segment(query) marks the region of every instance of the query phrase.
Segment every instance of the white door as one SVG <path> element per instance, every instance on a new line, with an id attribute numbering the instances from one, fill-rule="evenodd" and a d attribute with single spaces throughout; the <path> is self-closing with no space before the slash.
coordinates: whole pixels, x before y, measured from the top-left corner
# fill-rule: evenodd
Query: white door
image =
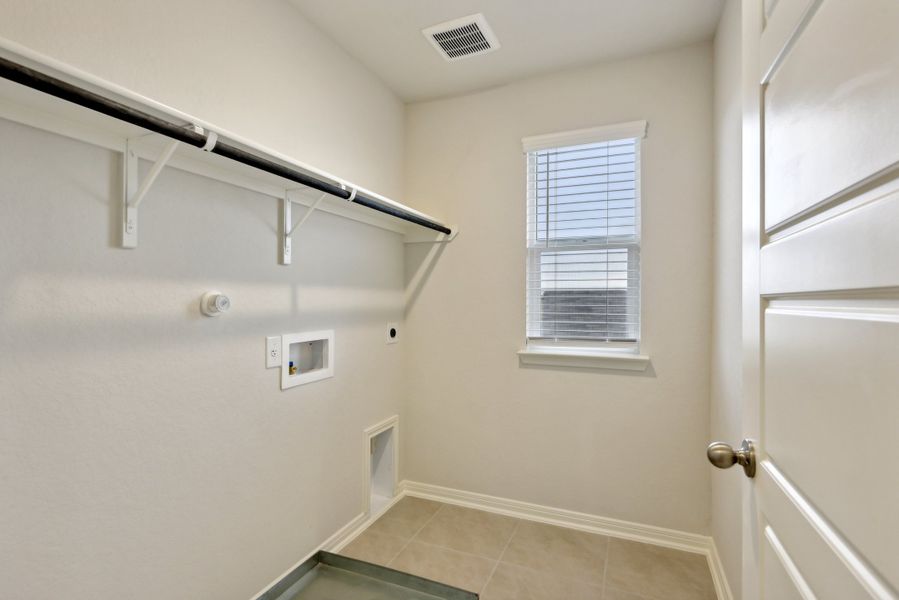
<path id="1" fill-rule="evenodd" d="M 744 332 L 745 420 L 747 437 L 755 439 L 758 463 L 755 478 L 744 480 L 744 600 L 810 598 L 842 600 L 899 598 L 899 291 L 899 0 L 744 0 Z"/>

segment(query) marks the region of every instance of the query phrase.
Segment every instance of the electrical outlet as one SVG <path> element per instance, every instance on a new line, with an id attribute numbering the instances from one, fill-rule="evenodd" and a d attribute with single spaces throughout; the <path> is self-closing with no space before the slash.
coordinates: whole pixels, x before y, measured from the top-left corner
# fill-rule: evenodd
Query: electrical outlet
<path id="1" fill-rule="evenodd" d="M 399 328 L 397 323 L 387 323 L 386 340 L 386 344 L 394 344 L 398 342 L 399 336 Z"/>
<path id="2" fill-rule="evenodd" d="M 266 368 L 276 368 L 281 366 L 282 360 L 282 345 L 280 336 L 272 336 L 266 338 Z"/>

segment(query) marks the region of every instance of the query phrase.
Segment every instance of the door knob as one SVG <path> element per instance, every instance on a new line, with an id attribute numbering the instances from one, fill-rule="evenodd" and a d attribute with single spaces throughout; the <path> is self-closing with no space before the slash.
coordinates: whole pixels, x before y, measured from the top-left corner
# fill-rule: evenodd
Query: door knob
<path id="1" fill-rule="evenodd" d="M 751 440 L 744 439 L 739 450 L 734 450 L 730 445 L 723 442 L 714 442 L 709 445 L 707 449 L 707 456 L 712 465 L 722 469 L 727 469 L 736 464 L 740 464 L 743 468 L 745 475 L 750 478 L 754 477 L 756 469 L 756 458 L 754 445 Z"/>

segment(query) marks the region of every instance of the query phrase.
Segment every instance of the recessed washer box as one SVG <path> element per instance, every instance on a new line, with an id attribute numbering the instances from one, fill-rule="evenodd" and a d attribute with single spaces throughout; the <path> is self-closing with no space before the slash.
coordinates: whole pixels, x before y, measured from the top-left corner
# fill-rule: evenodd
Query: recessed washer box
<path id="1" fill-rule="evenodd" d="M 328 330 L 282 335 L 281 390 L 331 377 L 334 369 L 334 330 Z M 295 368 L 295 373 L 291 375 L 291 362 Z"/>

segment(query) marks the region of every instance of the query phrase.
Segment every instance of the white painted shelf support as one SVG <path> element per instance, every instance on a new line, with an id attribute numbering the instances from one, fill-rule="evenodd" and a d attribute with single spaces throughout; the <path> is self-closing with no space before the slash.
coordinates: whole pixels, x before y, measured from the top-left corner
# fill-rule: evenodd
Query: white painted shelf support
<path id="1" fill-rule="evenodd" d="M 291 237 L 293 233 L 300 229 L 322 202 L 329 194 L 325 193 L 320 196 L 313 204 L 308 207 L 297 223 L 293 224 L 292 215 L 292 206 L 293 202 L 290 198 L 290 193 L 296 190 L 286 190 L 282 202 L 281 237 L 281 265 L 291 265 Z M 348 201 L 352 201 L 357 193 L 354 187 L 351 195 Z"/>
<path id="2" fill-rule="evenodd" d="M 174 153 L 181 142 L 173 140 L 169 142 L 143 181 L 138 187 L 138 156 L 133 147 L 135 140 L 130 139 L 126 141 L 123 165 L 124 173 L 123 212 L 122 248 L 136 248 L 138 241 L 138 208 L 165 165 Z"/>
<path id="3" fill-rule="evenodd" d="M 381 215 L 377 216 L 333 203 L 322 204 L 318 209 L 407 235 L 406 241 L 425 241 L 436 236 L 419 237 L 418 232 L 384 218 L 389 217 L 419 228 L 448 235 L 454 233 L 448 226 L 424 213 L 364 188 L 358 188 L 340 178 L 235 134 L 208 125 L 202 120 L 157 102 L 0 37 L 0 116 L 124 153 L 120 225 L 122 232 L 121 247 L 134 249 L 138 243 L 138 210 L 153 182 L 169 159 L 184 170 L 278 197 L 290 186 L 299 185 L 325 193 Z M 153 167 L 151 174 L 141 186 L 137 175 L 138 157 L 147 158 L 146 147 L 134 137 L 144 132 L 179 142 L 187 151 L 170 144 Z M 202 149 L 209 158 L 201 158 L 190 148 Z"/>
<path id="4" fill-rule="evenodd" d="M 138 155 L 134 148 L 135 143 L 146 136 L 126 140 L 123 165 L 124 175 L 122 248 L 136 248 L 138 241 L 138 208 L 155 181 L 180 145 L 179 140 L 169 140 L 161 153 L 142 182 L 138 186 Z M 207 140 L 202 149 L 209 152 L 217 141 L 217 134 L 210 131 L 207 136 Z M 204 133 L 203 129 L 197 126 L 191 128 L 198 133 Z"/>

